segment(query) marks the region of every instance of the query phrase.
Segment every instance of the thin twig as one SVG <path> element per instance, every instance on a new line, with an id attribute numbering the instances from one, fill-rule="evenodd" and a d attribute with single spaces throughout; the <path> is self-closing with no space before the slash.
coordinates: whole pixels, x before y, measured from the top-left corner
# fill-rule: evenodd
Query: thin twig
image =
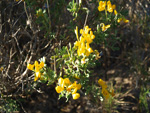
<path id="1" fill-rule="evenodd" d="M 54 70 L 57 76 L 56 64 L 56 60 L 54 55 Z"/>
<path id="2" fill-rule="evenodd" d="M 50 9 L 48 0 L 46 0 L 47 4 L 48 13 L 49 19 L 50 23 L 49 21 L 49 26 L 50 28 L 49 28 L 51 32 L 51 19 L 50 11 L 49 7 Z"/>
<path id="3" fill-rule="evenodd" d="M 87 11 L 87 14 L 85 20 L 84 27 L 83 30 L 85 27 L 87 22 L 89 11 Z"/>

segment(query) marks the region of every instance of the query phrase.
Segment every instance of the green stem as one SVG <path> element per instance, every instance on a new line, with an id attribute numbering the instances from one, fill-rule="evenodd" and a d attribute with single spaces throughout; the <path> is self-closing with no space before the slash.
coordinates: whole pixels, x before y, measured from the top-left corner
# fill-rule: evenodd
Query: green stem
<path id="1" fill-rule="evenodd" d="M 106 19 L 107 21 L 107 9 L 105 8 Z"/>

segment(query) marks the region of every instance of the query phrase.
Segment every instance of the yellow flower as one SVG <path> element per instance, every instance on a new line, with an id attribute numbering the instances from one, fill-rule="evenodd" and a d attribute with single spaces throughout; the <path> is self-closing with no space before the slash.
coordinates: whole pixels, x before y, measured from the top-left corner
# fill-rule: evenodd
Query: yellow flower
<path id="1" fill-rule="evenodd" d="M 44 16 L 42 9 L 40 9 L 36 11 L 36 13 L 37 17 Z"/>
<path id="2" fill-rule="evenodd" d="M 75 92 L 77 92 L 77 90 L 81 89 L 81 84 L 77 84 L 76 80 L 73 84 L 72 84 L 69 79 L 70 78 L 66 78 L 64 79 L 60 77 L 58 80 L 58 85 L 60 86 L 56 86 L 55 89 L 57 93 L 60 93 L 64 90 L 68 92 L 71 92 L 73 97 L 73 99 L 78 99 L 80 96 L 80 94 Z"/>
<path id="3" fill-rule="evenodd" d="M 71 92 L 71 88 L 67 87 L 66 90 L 66 91 Z"/>
<path id="4" fill-rule="evenodd" d="M 111 95 L 114 96 L 115 95 L 114 90 L 115 89 L 111 89 Z"/>
<path id="5" fill-rule="evenodd" d="M 86 48 L 87 52 L 92 53 L 93 51 L 91 47 L 90 48 L 89 43 L 86 43 Z"/>
<path id="6" fill-rule="evenodd" d="M 60 86 L 56 86 L 55 89 L 57 93 L 60 93 L 65 89 Z"/>
<path id="7" fill-rule="evenodd" d="M 114 9 L 114 14 L 117 15 L 119 13 L 115 10 Z"/>
<path id="8" fill-rule="evenodd" d="M 106 99 L 110 98 L 110 93 L 104 88 L 102 88 L 102 93 L 105 98 Z"/>
<path id="9" fill-rule="evenodd" d="M 78 47 L 79 46 L 80 47 L 81 46 L 81 42 L 79 41 L 77 41 L 73 44 Z"/>
<path id="10" fill-rule="evenodd" d="M 113 10 L 117 9 L 116 8 L 116 5 L 112 5 Z"/>
<path id="11" fill-rule="evenodd" d="M 95 38 L 95 34 L 94 36 L 92 31 L 90 31 L 90 35 L 92 40 Z"/>
<path id="12" fill-rule="evenodd" d="M 105 32 L 109 27 L 110 29 L 110 25 L 106 25 L 103 23 L 101 23 L 100 26 L 102 26 L 102 31 L 104 31 Z"/>
<path id="13" fill-rule="evenodd" d="M 72 85 L 74 84 L 72 84 L 68 86 L 67 89 L 67 90 L 71 91 L 71 88 L 72 90 L 74 86 Z"/>
<path id="14" fill-rule="evenodd" d="M 77 91 L 78 90 L 77 87 L 75 88 L 74 89 L 72 93 L 73 94 L 75 94 Z"/>
<path id="15" fill-rule="evenodd" d="M 100 1 L 99 3 L 98 10 L 100 11 L 104 11 L 106 6 L 106 1 Z"/>
<path id="16" fill-rule="evenodd" d="M 36 81 L 40 78 L 41 80 L 41 75 L 42 75 L 44 74 L 39 72 L 42 70 L 40 69 L 44 67 L 44 62 L 42 60 L 42 63 L 41 61 L 39 65 L 38 61 L 35 61 L 33 65 L 29 64 L 28 63 L 27 68 L 35 72 L 35 77 L 34 81 Z M 34 68 L 35 66 L 35 70 Z"/>
<path id="17" fill-rule="evenodd" d="M 124 23 L 128 23 L 129 21 L 130 20 L 124 19 Z"/>
<path id="18" fill-rule="evenodd" d="M 102 88 L 107 88 L 107 86 L 105 82 L 106 81 L 104 81 L 101 79 L 98 80 L 98 82 L 100 86 L 101 84 Z"/>
<path id="19" fill-rule="evenodd" d="M 81 84 L 77 84 L 76 86 L 79 91 L 81 88 Z"/>
<path id="20" fill-rule="evenodd" d="M 4 67 L 0 67 L 0 68 L 1 73 L 4 69 Z"/>
<path id="21" fill-rule="evenodd" d="M 95 52 L 96 56 L 95 60 L 96 59 L 97 60 L 102 57 L 98 55 L 100 54 L 98 51 L 98 50 L 93 51 Z"/>
<path id="22" fill-rule="evenodd" d="M 40 62 L 40 68 L 43 68 L 44 66 L 44 62 L 42 62 L 44 61 Z"/>
<path id="23" fill-rule="evenodd" d="M 124 19 L 120 18 L 116 21 L 119 23 Z"/>
<path id="24" fill-rule="evenodd" d="M 61 87 L 64 91 L 64 88 L 68 91 L 70 92 L 72 90 L 67 87 L 70 85 L 71 85 L 71 83 L 69 79 L 70 78 L 66 78 L 64 79 L 60 77 L 58 80 L 58 85 L 60 86 L 59 89 Z"/>
<path id="25" fill-rule="evenodd" d="M 85 39 L 86 40 L 83 36 L 80 36 L 80 41 L 81 43 L 85 43 Z"/>
<path id="26" fill-rule="evenodd" d="M 70 78 L 65 78 L 64 80 L 64 84 L 67 86 L 71 84 L 70 80 L 68 79 Z"/>
<path id="27" fill-rule="evenodd" d="M 90 30 L 92 29 L 87 26 L 85 26 L 84 29 L 80 29 L 80 35 L 81 33 L 80 40 L 76 41 L 74 44 L 75 47 L 77 47 L 77 52 L 78 56 L 79 56 L 83 55 L 84 57 L 84 55 L 89 56 L 89 54 L 93 52 L 92 48 L 91 48 L 88 46 L 87 45 L 88 42 L 88 45 L 93 42 L 93 40 L 95 37 L 96 36 L 92 34 L 94 33 Z M 76 27 L 75 33 L 77 37 L 78 40 L 78 28 Z M 84 60 L 83 58 L 82 61 Z"/>
<path id="28" fill-rule="evenodd" d="M 77 84 L 76 80 L 74 83 L 69 86 L 68 87 L 68 88 L 73 89 L 77 88 L 77 90 L 81 89 L 81 84 Z"/>
<path id="29" fill-rule="evenodd" d="M 33 65 L 29 64 L 27 66 L 28 69 L 33 70 L 34 66 L 35 66 L 35 72 L 37 72 L 42 68 L 44 67 L 44 62 L 42 60 L 42 63 L 41 61 L 39 65 L 38 61 L 35 61 Z"/>
<path id="30" fill-rule="evenodd" d="M 76 87 L 76 80 L 74 83 L 68 86 L 68 88 L 72 89 Z"/>
<path id="31" fill-rule="evenodd" d="M 78 40 L 79 40 L 78 35 L 78 27 L 76 26 L 75 32 L 77 39 Z"/>
<path id="32" fill-rule="evenodd" d="M 81 47 L 80 45 L 77 51 L 78 55 L 78 56 L 83 55 L 85 52 L 85 43 L 81 43 Z"/>
<path id="33" fill-rule="evenodd" d="M 60 85 L 64 84 L 64 79 L 60 77 L 58 80 L 58 84 Z"/>
<path id="34" fill-rule="evenodd" d="M 35 77 L 34 81 L 36 81 L 41 77 L 41 73 L 39 71 L 35 73 Z"/>
<path id="35" fill-rule="evenodd" d="M 35 61 L 34 63 L 35 67 L 38 67 L 39 65 L 38 61 Z"/>
<path id="36" fill-rule="evenodd" d="M 83 29 L 83 33 L 81 28 L 80 32 L 82 35 L 87 34 L 88 34 L 88 32 L 92 29 L 87 26 L 85 26 L 84 31 Z"/>
<path id="37" fill-rule="evenodd" d="M 80 33 L 82 36 L 84 32 L 83 29 L 80 29 Z"/>
<path id="38" fill-rule="evenodd" d="M 40 70 L 39 66 L 35 66 L 35 72 L 39 72 Z"/>
<path id="39" fill-rule="evenodd" d="M 107 1 L 107 4 L 106 1 L 100 1 L 99 4 L 98 9 L 99 11 L 103 11 L 106 10 L 106 5 L 107 7 L 107 11 L 111 13 L 114 12 L 112 11 L 116 9 L 116 5 L 112 5 L 110 1 Z"/>
<path id="40" fill-rule="evenodd" d="M 81 78 L 76 74 L 75 73 L 74 78 L 79 79 Z"/>
<path id="41" fill-rule="evenodd" d="M 78 90 L 81 89 L 81 84 L 77 84 L 76 80 L 73 84 L 74 88 L 77 88 Z"/>
<path id="42" fill-rule="evenodd" d="M 119 23 L 122 22 L 127 23 L 130 21 L 124 18 L 120 18 L 116 21 Z"/>
<path id="43" fill-rule="evenodd" d="M 75 100 L 79 98 L 80 96 L 80 94 L 78 93 L 74 93 L 76 94 L 72 94 L 73 99 Z"/>
<path id="44" fill-rule="evenodd" d="M 92 43 L 93 41 L 92 37 L 93 39 L 93 35 L 87 34 L 88 35 L 84 36 L 86 41 L 86 43 Z"/>
<path id="45" fill-rule="evenodd" d="M 98 80 L 99 85 L 103 86 L 102 87 L 102 93 L 106 100 L 107 99 L 111 97 L 109 96 L 114 96 L 115 94 L 114 93 L 114 89 L 111 90 L 111 92 L 108 92 L 107 88 L 106 90 L 107 86 L 106 83 L 101 79 Z"/>
<path id="46" fill-rule="evenodd" d="M 81 63 L 83 64 L 87 63 L 85 62 L 85 58 L 84 56 L 81 60 Z"/>
<path id="47" fill-rule="evenodd" d="M 107 11 L 111 13 L 112 11 L 113 13 L 113 8 L 111 2 L 109 1 L 107 1 Z"/>
<path id="48" fill-rule="evenodd" d="M 27 67 L 28 69 L 33 70 L 34 66 L 35 65 L 28 64 Z"/>

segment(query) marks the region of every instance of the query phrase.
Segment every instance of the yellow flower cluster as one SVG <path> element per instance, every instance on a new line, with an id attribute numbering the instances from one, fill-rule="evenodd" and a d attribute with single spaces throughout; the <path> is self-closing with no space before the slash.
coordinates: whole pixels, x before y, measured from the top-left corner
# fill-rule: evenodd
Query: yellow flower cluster
<path id="1" fill-rule="evenodd" d="M 77 52 L 78 56 L 82 56 L 81 55 L 85 56 L 89 56 L 91 52 L 92 54 L 93 51 L 91 47 L 90 48 L 90 43 L 92 43 L 94 38 L 95 38 L 95 36 L 91 30 L 92 29 L 87 26 L 86 25 L 84 29 L 80 29 L 80 33 L 81 35 L 79 40 L 78 31 L 78 27 L 76 27 L 75 32 L 75 33 L 77 37 L 77 41 L 74 43 L 75 47 L 79 48 L 77 50 Z M 83 60 L 84 62 L 84 59 Z"/>
<path id="2" fill-rule="evenodd" d="M 98 50 L 96 50 L 94 51 L 96 56 L 95 58 L 97 61 L 100 57 L 101 59 L 100 52 L 99 54 Z"/>
<path id="3" fill-rule="evenodd" d="M 110 12 L 111 14 L 114 10 L 114 15 L 117 15 L 118 13 L 116 9 L 116 5 L 112 5 L 110 1 L 105 2 L 107 1 L 100 1 L 99 3 L 98 10 L 101 11 L 105 11 L 103 10 Z M 124 18 L 120 18 L 116 21 L 119 23 L 122 22 L 127 23 L 130 21 Z M 110 26 L 110 25 L 105 26 L 103 23 L 102 30 L 102 31 L 106 31 Z M 107 6 L 107 7 L 106 8 L 106 6 Z"/>
<path id="4" fill-rule="evenodd" d="M 77 93 L 77 90 L 81 89 L 81 84 L 77 84 L 76 80 L 74 83 L 71 83 L 69 79 L 70 78 L 64 78 L 66 79 L 60 78 L 58 80 L 58 86 L 55 87 L 56 92 L 59 93 L 60 93 L 65 90 L 66 91 L 72 93 L 72 94 L 73 99 L 77 99 L 81 96 L 79 95 L 81 94 Z"/>
<path id="5" fill-rule="evenodd" d="M 100 26 L 102 26 L 102 31 L 104 31 L 105 32 L 109 27 L 110 29 L 110 25 L 106 25 L 103 23 L 101 23 Z"/>
<path id="6" fill-rule="evenodd" d="M 120 18 L 116 21 L 119 23 L 123 22 L 124 23 L 128 23 L 130 21 L 124 18 Z"/>
<path id="7" fill-rule="evenodd" d="M 117 13 L 115 9 L 116 9 L 116 5 L 112 5 L 110 1 L 105 2 L 107 1 L 100 1 L 99 3 L 98 10 L 100 11 L 104 11 L 105 10 L 111 13 L 112 13 L 114 9 L 114 13 Z M 107 9 L 106 7 L 107 5 Z"/>
<path id="8" fill-rule="evenodd" d="M 40 70 L 44 67 L 44 62 L 42 60 L 39 65 L 38 61 L 35 61 L 33 65 L 32 64 L 28 64 L 27 67 L 28 69 L 34 71 L 35 73 L 35 77 L 34 81 L 37 81 L 40 77 L 41 79 L 41 74 Z"/>
<path id="9" fill-rule="evenodd" d="M 112 96 L 116 95 L 114 94 L 114 90 L 113 88 L 111 92 L 107 92 L 109 91 L 105 88 L 107 88 L 106 82 L 101 79 L 99 79 L 98 82 L 101 87 L 102 85 L 102 93 L 105 98 L 105 99 L 109 99 L 111 94 L 111 96 Z"/>

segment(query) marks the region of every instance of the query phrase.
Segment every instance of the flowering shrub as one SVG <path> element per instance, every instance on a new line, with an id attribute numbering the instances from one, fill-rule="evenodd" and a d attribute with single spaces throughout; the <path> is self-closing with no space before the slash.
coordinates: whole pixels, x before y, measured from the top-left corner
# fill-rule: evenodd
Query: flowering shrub
<path id="1" fill-rule="evenodd" d="M 147 87 L 148 79 L 148 66 L 147 61 L 149 60 L 147 54 L 149 46 L 147 43 L 149 42 L 149 26 L 147 26 L 147 22 L 149 19 L 149 7 L 145 5 L 145 1 L 140 3 L 140 5 L 135 8 L 131 6 L 135 4 L 133 3 L 123 2 L 128 3 L 125 7 L 120 3 L 123 1 L 103 0 L 8 0 L 0 1 L 1 8 L 0 19 L 0 41 L 0 94 L 0 98 L 2 101 L 0 107 L 2 112 L 14 112 L 13 109 L 17 110 L 18 103 L 22 109 L 26 102 L 21 100 L 26 98 L 29 101 L 28 97 L 32 97 L 35 91 L 41 93 L 45 91 L 57 93 L 59 95 L 59 99 L 63 97 L 68 101 L 68 99 L 80 99 L 82 100 L 87 99 L 94 103 L 94 104 L 101 105 L 100 109 L 106 109 L 110 107 L 114 110 L 117 102 L 113 100 L 120 97 L 118 94 L 114 97 L 118 90 L 114 89 L 113 84 L 117 88 L 118 86 L 114 84 L 117 79 L 111 79 L 117 76 L 108 76 L 108 75 L 122 71 L 110 71 L 114 66 L 118 66 L 118 60 L 121 69 L 128 65 L 132 67 L 131 71 L 137 72 L 136 76 L 145 75 L 136 80 L 136 88 L 144 82 L 143 88 Z M 142 99 L 142 93 L 141 91 L 140 105 L 145 104 L 146 94 Z M 131 25 L 127 17 L 127 13 L 131 19 Z M 76 110 L 80 110 L 83 108 L 77 109 L 80 107 L 77 103 Z M 123 9 L 125 8 L 129 8 L 129 13 Z M 81 98 L 86 95 L 89 98 Z M 135 36 L 133 31 L 137 31 Z M 122 84 L 121 88 L 127 84 Z M 124 60 L 122 65 L 120 61 Z M 124 62 L 132 61 L 128 63 L 124 63 Z M 147 92 L 147 90 L 143 90 L 143 92 Z M 47 84 L 48 89 L 45 88 Z M 116 84 L 120 84 L 117 81 Z M 49 99 L 45 100 L 49 102 Z"/>
<path id="2" fill-rule="evenodd" d="M 111 3 L 111 1 L 99 1 L 99 4 L 98 9 L 99 13 L 103 13 L 103 11 L 105 11 L 104 15 L 100 20 L 101 22 L 97 24 L 97 31 L 92 32 L 92 28 L 91 28 L 85 23 L 84 27 L 78 31 L 78 27 L 77 25 L 74 31 L 75 31 L 75 36 L 76 34 L 77 41 L 75 41 L 73 47 L 70 42 L 68 46 L 64 46 L 61 48 L 55 48 L 54 50 L 55 54 L 51 56 L 51 61 L 55 61 L 53 63 L 54 65 L 54 69 L 53 69 L 49 67 L 45 64 L 45 58 L 39 62 L 35 60 L 34 64 L 29 64 L 28 63 L 27 68 L 33 71 L 35 76 L 34 81 L 42 82 L 47 83 L 50 85 L 54 83 L 55 81 L 56 85 L 55 89 L 58 94 L 59 92 L 59 98 L 64 97 L 68 100 L 71 95 L 73 99 L 78 99 L 80 96 L 80 91 L 81 93 L 83 89 L 85 94 L 89 94 L 89 92 L 92 92 L 92 86 L 90 86 L 91 81 L 90 78 L 93 74 L 91 68 L 94 68 L 96 61 L 100 59 L 101 58 L 100 54 L 98 50 L 93 50 L 92 43 L 100 44 L 104 43 L 108 45 L 109 44 L 108 37 L 111 37 L 111 30 L 112 26 L 116 26 L 121 22 L 127 23 L 130 21 L 126 19 L 121 14 L 117 12 L 116 5 Z M 49 25 L 50 21 L 48 19 L 48 15 L 46 11 L 47 10 L 39 9 L 36 11 L 37 23 L 41 23 L 45 26 L 40 30 L 42 30 L 46 29 L 47 33 L 47 34 L 51 34 L 51 29 Z M 67 10 L 71 12 L 72 16 L 76 17 L 72 21 L 78 20 L 78 15 L 80 10 L 86 11 L 87 15 L 89 14 L 89 9 L 85 7 L 82 7 L 82 1 L 79 2 L 79 4 L 75 3 L 74 0 L 73 1 L 69 3 Z M 104 95 L 103 96 L 106 100 L 115 95 L 114 93 L 114 89 L 109 89 L 107 85 L 106 86 L 106 82 L 101 79 L 100 79 L 98 80 L 97 80 L 99 84 L 102 88 L 101 90 L 97 89 L 102 93 L 98 96 Z M 117 39 L 113 39 L 116 40 L 114 41 L 113 42 L 117 41 Z M 48 36 L 50 35 L 45 35 Z"/>
<path id="3" fill-rule="evenodd" d="M 89 78 L 92 74 L 90 70 L 89 69 L 95 65 L 95 61 L 99 59 L 100 58 L 98 50 L 94 50 L 90 47 L 90 43 L 92 43 L 95 36 L 92 31 L 88 26 L 87 27 L 86 25 L 84 29 L 80 29 L 80 33 L 81 35 L 79 38 L 78 31 L 78 27 L 76 27 L 75 32 L 77 39 L 78 40 L 74 43 L 74 47 L 72 48 L 70 43 L 69 50 L 68 47 L 65 47 L 61 50 L 55 50 L 56 52 L 56 56 L 52 56 L 52 59 L 56 58 L 57 64 L 59 64 L 59 67 L 61 71 L 57 77 L 54 77 L 53 81 L 52 83 L 57 80 L 58 80 L 58 84 L 55 88 L 57 93 L 61 94 L 59 95 L 60 98 L 65 96 L 67 99 L 67 101 L 71 94 L 73 98 L 74 99 L 78 99 L 80 96 L 80 94 L 76 92 L 81 89 L 88 89 L 88 85 L 90 81 Z M 34 81 L 37 81 L 38 79 L 42 81 L 44 76 L 52 76 L 54 75 L 49 75 L 49 72 L 47 71 L 51 69 L 46 69 L 47 67 L 46 65 L 44 68 L 44 63 L 42 60 L 39 64 L 38 61 L 34 61 L 36 62 L 32 65 L 33 64 L 28 64 L 27 68 L 35 72 L 35 77 Z M 104 86 L 104 82 L 103 80 L 103 85 L 102 82 L 102 81 L 98 83 L 101 85 L 102 85 L 102 92 L 103 96 L 107 99 L 110 97 L 110 93 L 105 89 L 108 88 Z M 64 73 L 64 75 L 61 74 Z M 48 80 L 46 79 L 45 79 L 46 81 Z M 60 56 L 61 54 L 61 58 Z"/>

